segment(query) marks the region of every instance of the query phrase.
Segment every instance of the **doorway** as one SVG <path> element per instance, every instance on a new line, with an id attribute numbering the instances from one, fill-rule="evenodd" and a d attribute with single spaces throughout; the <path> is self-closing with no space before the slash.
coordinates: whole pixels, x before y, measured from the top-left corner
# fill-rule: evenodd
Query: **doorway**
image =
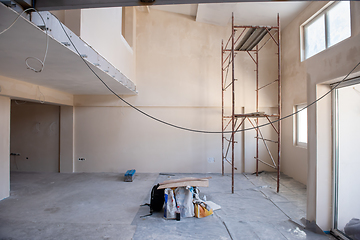
<path id="1" fill-rule="evenodd" d="M 333 99 L 334 148 L 334 196 L 333 207 L 334 211 L 333 218 L 333 230 L 339 234 L 354 238 L 354 236 L 349 236 L 351 232 L 346 226 L 353 219 L 360 219 L 360 207 L 359 203 L 360 195 L 360 187 L 359 189 L 360 176 L 359 172 L 360 166 L 360 147 L 359 143 L 360 129 L 360 78 L 344 82 L 337 87 L 334 92 Z M 359 225 L 360 228 L 360 220 Z"/>
<path id="2" fill-rule="evenodd" d="M 59 125 L 60 107 L 55 105 L 37 103 L 19 100 L 12 100 L 11 103 L 10 140 L 10 171 L 15 172 L 59 172 Z"/>

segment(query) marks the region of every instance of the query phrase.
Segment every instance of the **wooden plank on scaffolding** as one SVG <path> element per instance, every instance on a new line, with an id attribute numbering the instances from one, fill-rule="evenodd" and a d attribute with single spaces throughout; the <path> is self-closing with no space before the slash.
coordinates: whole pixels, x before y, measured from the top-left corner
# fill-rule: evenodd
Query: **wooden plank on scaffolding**
<path id="1" fill-rule="evenodd" d="M 266 114 L 263 112 L 253 112 L 253 113 L 237 114 L 235 114 L 235 118 L 240 118 L 244 117 L 253 118 L 257 118 L 274 117 L 278 117 L 278 114 L 274 114 L 268 115 L 270 114 Z"/>
<path id="2" fill-rule="evenodd" d="M 253 49 L 263 38 L 267 33 L 267 32 L 271 30 L 271 28 L 269 27 L 259 27 L 255 28 L 249 28 L 249 29 L 245 35 L 239 43 L 235 48 L 236 50 L 245 51 L 253 50 Z"/>
<path id="3" fill-rule="evenodd" d="M 252 113 L 236 114 L 235 117 L 265 117 L 266 113 L 265 115 L 265 112 L 252 112 Z"/>

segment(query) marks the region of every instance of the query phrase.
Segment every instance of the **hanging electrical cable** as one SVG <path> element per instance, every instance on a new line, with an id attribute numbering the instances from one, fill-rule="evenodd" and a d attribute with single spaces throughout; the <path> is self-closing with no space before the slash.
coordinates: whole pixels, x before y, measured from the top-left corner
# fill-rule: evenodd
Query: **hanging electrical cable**
<path id="1" fill-rule="evenodd" d="M 83 61 L 89 69 L 102 83 L 109 91 L 127 105 L 142 114 L 156 121 L 169 126 L 182 130 L 198 133 L 206 133 L 213 134 L 228 133 L 232 133 L 232 131 L 209 131 L 205 130 L 193 129 L 176 125 L 165 121 L 155 117 L 143 111 L 125 100 L 121 97 L 104 82 L 99 76 L 90 66 L 88 62 L 83 58 L 64 28 L 60 20 L 55 16 L 64 32 L 74 48 L 78 55 Z M 32 8 L 28 8 L 21 13 L 14 21 L 11 25 L 0 33 L 0 35 L 7 31 L 13 26 L 23 13 L 32 10 L 37 12 L 41 18 L 43 22 L 45 27 L 46 39 L 46 48 L 44 58 L 42 61 L 35 57 L 29 57 L 25 59 L 27 67 L 35 72 L 39 73 L 44 69 L 45 61 L 47 56 L 48 48 L 48 36 L 46 24 L 42 16 L 36 9 Z M 293 116 L 315 104 L 329 94 L 343 82 L 347 79 L 352 72 L 360 65 L 360 60 L 347 75 L 339 82 L 335 85 L 327 92 L 313 102 L 309 104 L 303 108 L 293 113 L 280 118 L 271 122 L 266 123 L 258 126 L 237 130 L 234 132 L 242 132 L 254 129 L 258 129 L 288 118 Z M 29 66 L 28 61 L 30 59 L 35 59 L 41 63 L 41 69 L 37 70 Z"/>
<path id="2" fill-rule="evenodd" d="M 79 56 L 91 71 L 102 83 L 108 90 L 123 102 L 133 109 L 150 118 L 163 124 L 182 130 L 198 133 L 216 134 L 227 133 L 232 133 L 232 131 L 212 131 L 193 129 L 180 126 L 170 123 L 155 117 L 145 112 L 128 102 L 111 89 L 99 76 L 90 66 L 88 62 L 83 58 L 82 58 L 80 53 L 65 30 L 60 20 L 55 16 L 59 22 L 64 32 Z M 316 103 L 325 97 L 333 91 L 340 84 L 345 81 L 354 70 L 360 65 L 360 60 L 347 75 L 339 82 L 326 93 L 314 101 L 303 108 L 291 114 L 285 116 L 281 118 L 258 126 L 234 131 L 235 132 L 242 132 L 255 129 L 261 128 L 293 116 L 302 111 L 308 108 Z"/>
<path id="3" fill-rule="evenodd" d="M 48 46 L 49 40 L 46 24 L 43 18 L 39 12 L 34 8 L 27 8 L 19 14 L 9 27 L 0 32 L 0 35 L 6 32 L 13 27 L 13 26 L 24 13 L 30 11 L 34 11 L 39 15 L 43 22 L 45 27 L 46 39 L 46 45 L 45 52 L 43 60 L 38 59 L 40 58 L 34 57 L 28 57 L 25 59 L 25 63 L 28 69 L 29 69 L 37 73 L 42 72 L 44 68 L 48 50 Z M 30 66 L 29 61 L 29 60 L 33 59 L 37 61 L 41 64 L 41 67 L 38 69 L 36 69 Z"/>

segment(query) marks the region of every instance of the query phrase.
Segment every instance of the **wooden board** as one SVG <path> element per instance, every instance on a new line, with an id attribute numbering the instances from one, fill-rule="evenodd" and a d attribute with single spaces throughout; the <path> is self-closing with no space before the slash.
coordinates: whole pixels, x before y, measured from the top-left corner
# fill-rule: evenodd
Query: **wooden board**
<path id="1" fill-rule="evenodd" d="M 203 181 L 213 178 L 211 177 L 197 178 L 191 177 L 187 177 L 189 178 L 185 178 L 177 179 L 167 180 L 161 183 L 158 184 L 161 185 L 172 183 L 175 183 L 187 181 Z"/>
<path id="2" fill-rule="evenodd" d="M 181 187 L 191 186 L 202 187 L 207 187 L 209 186 L 209 182 L 208 179 L 204 179 L 202 180 L 191 180 L 178 182 L 168 183 L 163 184 L 158 187 L 158 189 L 172 188 Z"/>
<path id="3" fill-rule="evenodd" d="M 270 114 L 266 114 L 263 112 L 256 112 L 252 113 L 238 114 L 233 115 L 236 117 L 234 118 L 240 118 L 244 117 L 251 118 L 255 118 L 272 117 L 276 117 L 280 116 L 277 114 L 273 114 L 269 115 Z"/>

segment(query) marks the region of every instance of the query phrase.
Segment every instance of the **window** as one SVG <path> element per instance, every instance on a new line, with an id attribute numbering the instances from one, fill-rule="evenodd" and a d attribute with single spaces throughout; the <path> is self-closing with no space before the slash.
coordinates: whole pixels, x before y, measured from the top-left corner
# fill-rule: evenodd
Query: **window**
<path id="1" fill-rule="evenodd" d="M 306 104 L 300 104 L 302 105 L 297 105 L 295 106 L 295 110 L 296 112 L 299 111 L 295 116 L 295 141 L 296 145 L 303 147 L 306 147 L 307 145 L 307 109 L 304 109 L 305 106 L 306 108 Z"/>
<path id="2" fill-rule="evenodd" d="M 350 6 L 350 1 L 339 1 L 341 2 L 334 3 L 329 6 L 326 6 L 324 10 L 321 11 L 314 16 L 306 22 L 301 26 L 302 30 L 303 40 L 303 59 L 306 59 L 322 51 L 351 36 L 351 29 Z"/>

